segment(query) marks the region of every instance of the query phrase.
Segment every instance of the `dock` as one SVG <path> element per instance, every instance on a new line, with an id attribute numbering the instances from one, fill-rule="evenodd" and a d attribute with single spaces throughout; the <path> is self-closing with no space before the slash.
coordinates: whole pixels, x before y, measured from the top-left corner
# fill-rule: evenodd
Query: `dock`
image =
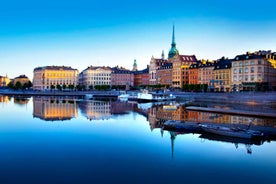
<path id="1" fill-rule="evenodd" d="M 185 110 L 197 111 L 210 112 L 224 114 L 239 115 L 243 116 L 258 117 L 276 118 L 276 113 L 264 112 L 246 111 L 242 110 L 226 109 L 211 108 L 201 107 L 190 106 L 185 108 L 187 109 Z"/>

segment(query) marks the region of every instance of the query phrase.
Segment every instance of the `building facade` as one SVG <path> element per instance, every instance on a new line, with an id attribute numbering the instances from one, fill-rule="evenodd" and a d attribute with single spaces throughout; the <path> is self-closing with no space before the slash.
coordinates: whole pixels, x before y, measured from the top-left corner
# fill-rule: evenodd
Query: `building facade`
<path id="1" fill-rule="evenodd" d="M 126 86 L 131 87 L 129 86 L 134 86 L 134 72 L 126 69 L 122 67 L 117 67 L 119 66 L 112 68 L 111 79 L 111 85 L 114 86 Z"/>
<path id="2" fill-rule="evenodd" d="M 189 84 L 189 69 L 191 65 L 199 63 L 198 62 L 195 56 L 196 55 L 176 55 L 176 56 L 170 59 L 170 60 L 173 64 L 172 75 L 172 86 L 175 88 L 182 88 L 184 84 Z"/>
<path id="3" fill-rule="evenodd" d="M 18 82 L 23 86 L 25 84 L 29 83 L 30 81 L 30 79 L 25 75 L 21 75 L 17 77 L 15 77 L 13 81 L 14 85 Z"/>
<path id="4" fill-rule="evenodd" d="M 214 87 L 214 91 L 221 92 L 230 92 L 232 88 L 232 85 L 231 78 L 232 80 L 231 67 L 232 60 L 223 58 L 219 60 L 215 63 L 214 70 L 214 81 L 213 79 L 212 84 Z"/>
<path id="5" fill-rule="evenodd" d="M 84 85 L 86 89 L 94 89 L 95 86 L 100 85 L 111 85 L 111 77 L 112 69 L 109 67 L 91 66 L 86 69 L 82 71 L 80 76 L 79 77 L 79 83 L 80 85 Z"/>
<path id="6" fill-rule="evenodd" d="M 258 52 L 251 53 L 247 52 L 247 53 L 242 55 L 238 55 L 233 59 L 232 64 L 231 72 L 232 76 L 232 91 L 244 91 L 267 90 L 276 90 L 276 58 L 275 53 L 271 53 L 271 51 L 256 51 Z"/>
<path id="7" fill-rule="evenodd" d="M 212 82 L 214 80 L 214 63 L 212 62 L 208 62 L 210 61 L 204 62 L 205 61 L 201 62 L 198 66 L 199 67 L 198 72 L 198 83 L 201 84 L 206 84 L 208 85 L 208 89 L 211 91 L 215 90 L 214 89 L 214 86 Z M 212 86 L 211 84 L 212 83 Z"/>
<path id="8" fill-rule="evenodd" d="M 63 86 L 64 84 L 67 88 L 70 85 L 76 86 L 77 85 L 78 71 L 77 69 L 74 69 L 70 67 L 62 66 L 46 66 L 44 67 L 38 67 L 34 69 L 33 74 L 34 72 L 33 79 L 33 89 L 36 90 L 40 90 L 42 91 L 56 89 L 57 85 Z"/>
<path id="9" fill-rule="evenodd" d="M 165 85 L 170 87 L 172 84 L 172 63 L 167 63 L 165 64 L 158 69 L 157 70 L 157 83 L 161 85 Z"/>
<path id="10" fill-rule="evenodd" d="M 162 54 L 161 58 L 155 58 L 152 56 L 149 67 L 149 85 L 156 85 L 158 84 L 157 75 L 157 70 L 161 67 L 170 62 L 164 58 L 164 52 L 162 52 Z"/>
<path id="11" fill-rule="evenodd" d="M 134 86 L 137 87 L 141 86 L 145 86 L 149 85 L 149 66 L 147 66 L 147 68 L 143 70 L 139 70 L 134 72 Z"/>
<path id="12" fill-rule="evenodd" d="M 198 64 L 192 64 L 189 68 L 188 72 L 189 84 L 198 84 Z"/>
<path id="13" fill-rule="evenodd" d="M 11 81 L 7 76 L 0 76 L 0 87 L 6 87 Z"/>

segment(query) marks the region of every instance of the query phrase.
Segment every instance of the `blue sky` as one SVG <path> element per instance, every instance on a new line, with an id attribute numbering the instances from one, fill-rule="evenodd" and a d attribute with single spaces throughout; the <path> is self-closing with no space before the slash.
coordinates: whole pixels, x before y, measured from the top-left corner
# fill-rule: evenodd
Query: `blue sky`
<path id="1" fill-rule="evenodd" d="M 176 0 L 103 0 L 96 1 L 90 0 L 53 0 L 41 1 L 27 0 L 23 1 L 15 0 L 0 2 L 0 75 L 7 75 L 12 78 L 24 73 L 31 78 L 33 70 L 36 66 L 57 65 L 71 66 L 81 71 L 90 65 L 113 66 L 117 65 L 132 69 L 133 59 L 137 59 L 138 69 L 143 69 L 149 63 L 151 56 L 159 57 L 164 49 L 166 56 L 170 48 L 172 28 L 174 22 L 176 30 L 176 46 L 181 54 L 195 54 L 198 59 L 217 59 L 223 56 L 230 57 L 249 51 L 261 50 L 269 50 L 276 51 L 276 1 L 272 0 L 257 1 L 253 0 L 237 0 L 211 1 L 196 0 L 192 1 Z"/>

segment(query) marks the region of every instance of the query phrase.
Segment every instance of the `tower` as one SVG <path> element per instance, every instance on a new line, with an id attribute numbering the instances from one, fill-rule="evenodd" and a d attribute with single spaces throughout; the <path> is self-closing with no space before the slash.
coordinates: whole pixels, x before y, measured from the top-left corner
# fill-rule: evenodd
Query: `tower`
<path id="1" fill-rule="evenodd" d="M 175 28 L 173 24 L 173 30 L 172 39 L 171 48 L 168 55 L 168 59 L 172 58 L 176 55 L 179 55 L 179 53 L 177 49 L 176 50 L 175 35 Z"/>
<path id="2" fill-rule="evenodd" d="M 136 58 L 134 61 L 133 67 L 133 71 L 137 71 L 137 67 Z"/>

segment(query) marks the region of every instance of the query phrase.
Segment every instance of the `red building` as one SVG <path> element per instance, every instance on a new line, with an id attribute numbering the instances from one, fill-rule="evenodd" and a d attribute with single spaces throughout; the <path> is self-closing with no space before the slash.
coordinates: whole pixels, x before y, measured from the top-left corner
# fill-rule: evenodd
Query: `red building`
<path id="1" fill-rule="evenodd" d="M 134 72 L 126 69 L 122 67 L 117 67 L 119 66 L 112 68 L 111 79 L 111 85 L 114 86 L 134 86 Z"/>
<path id="2" fill-rule="evenodd" d="M 140 87 L 138 86 L 145 85 L 143 86 L 149 85 L 149 66 L 147 66 L 147 68 L 143 70 L 137 71 L 134 72 L 134 86 L 136 87 Z"/>

